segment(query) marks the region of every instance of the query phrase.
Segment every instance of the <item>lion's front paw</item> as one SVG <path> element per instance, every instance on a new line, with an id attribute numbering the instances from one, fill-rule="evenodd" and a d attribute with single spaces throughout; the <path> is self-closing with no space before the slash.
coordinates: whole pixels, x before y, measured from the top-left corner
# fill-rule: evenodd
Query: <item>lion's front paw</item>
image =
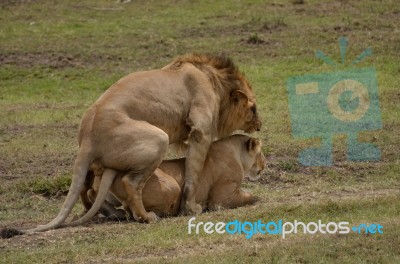
<path id="1" fill-rule="evenodd" d="M 190 202 L 186 203 L 186 214 L 189 215 L 197 215 L 201 213 L 202 211 L 202 206 L 200 204 L 194 203 L 188 203 Z"/>
<path id="2" fill-rule="evenodd" d="M 157 222 L 159 218 L 158 217 L 154 212 L 148 212 L 142 217 L 140 217 L 140 221 L 147 223 Z"/>

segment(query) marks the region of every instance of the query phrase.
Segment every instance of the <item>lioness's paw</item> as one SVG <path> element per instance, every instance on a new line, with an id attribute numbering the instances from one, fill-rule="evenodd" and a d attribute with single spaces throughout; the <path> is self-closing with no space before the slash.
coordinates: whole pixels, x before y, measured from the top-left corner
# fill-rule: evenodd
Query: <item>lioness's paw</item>
<path id="1" fill-rule="evenodd" d="M 158 217 L 154 212 L 147 212 L 142 218 L 141 216 L 141 220 L 147 223 L 157 222 L 159 218 Z"/>
<path id="2" fill-rule="evenodd" d="M 201 214 L 202 210 L 202 206 L 200 204 L 192 203 L 187 203 L 186 206 L 186 211 L 187 215 L 196 215 Z"/>

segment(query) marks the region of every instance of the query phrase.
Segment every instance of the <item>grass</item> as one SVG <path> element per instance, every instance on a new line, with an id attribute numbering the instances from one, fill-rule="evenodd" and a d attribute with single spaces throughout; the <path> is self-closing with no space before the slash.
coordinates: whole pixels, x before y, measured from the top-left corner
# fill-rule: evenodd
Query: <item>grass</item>
<path id="1" fill-rule="evenodd" d="M 400 139 L 399 72 L 400 39 L 398 23 L 400 8 L 396 1 L 283 1 L 139 1 L 123 2 L 86 0 L 49 2 L 35 1 L 3 1 L 0 5 L 0 215 L 0 227 L 31 226 L 45 223 L 57 214 L 70 179 L 73 161 L 77 151 L 76 133 L 82 114 L 99 95 L 121 77 L 131 72 L 161 67 L 178 55 L 193 51 L 229 54 L 246 74 L 256 93 L 259 111 L 264 121 L 264 130 L 256 135 L 263 140 L 269 166 L 265 176 L 256 183 L 246 181 L 243 186 L 261 198 L 255 206 L 207 213 L 197 217 L 197 221 L 268 220 L 301 221 L 349 221 L 352 225 L 378 223 L 384 225 L 384 235 L 315 235 L 295 234 L 284 239 L 271 235 L 258 235 L 248 240 L 244 236 L 187 234 L 187 217 L 168 218 L 149 225 L 134 223 L 95 223 L 82 227 L 62 229 L 0 241 L 0 263 L 48 262 L 107 262 L 120 263 L 131 262 L 250 263 L 395 263 L 400 261 L 399 201 L 400 167 L 398 150 Z M 318 139 L 296 140 L 291 134 L 286 85 L 287 77 L 312 73 L 331 72 L 332 68 L 313 57 L 318 48 L 336 61 L 340 61 L 337 39 L 341 36 L 349 37 L 349 47 L 345 61 L 350 62 L 369 46 L 375 53 L 357 67 L 376 67 L 383 126 L 383 130 L 360 132 L 360 140 L 375 143 L 382 151 L 380 162 L 348 162 L 345 156 L 346 136 L 334 135 L 335 166 L 330 167 L 303 167 L 297 161 L 297 153 L 305 147 L 318 144 Z M 76 205 L 73 214 L 81 213 L 82 205 Z"/>
<path id="2" fill-rule="evenodd" d="M 27 193 L 31 193 L 38 194 L 44 196 L 54 196 L 58 194 L 68 194 L 68 189 L 71 183 L 71 179 L 69 175 L 68 176 L 64 175 L 65 176 L 59 176 L 49 179 L 49 177 L 38 177 L 32 180 L 25 181 L 21 181 L 16 184 L 16 188 L 18 192 Z"/>

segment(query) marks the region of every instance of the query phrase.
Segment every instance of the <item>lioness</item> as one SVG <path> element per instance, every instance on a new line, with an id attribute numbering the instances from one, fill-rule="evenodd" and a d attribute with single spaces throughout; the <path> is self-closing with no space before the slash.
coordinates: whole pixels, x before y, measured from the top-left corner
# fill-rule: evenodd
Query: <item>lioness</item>
<path id="1" fill-rule="evenodd" d="M 194 195 L 198 185 L 198 174 L 202 169 L 211 141 L 229 136 L 234 130 L 241 130 L 250 133 L 260 129 L 261 123 L 256 110 L 256 101 L 249 83 L 228 57 L 192 54 L 179 57 L 162 69 L 133 73 L 124 77 L 111 86 L 85 113 L 81 122 L 78 135 L 79 151 L 74 165 L 72 182 L 66 199 L 58 215 L 50 223 L 23 232 L 45 231 L 60 226 L 69 215 L 83 188 L 90 163 L 97 162 L 105 168 L 102 180 L 110 186 L 118 171 L 127 171 L 121 182 L 129 195 L 128 203 L 135 219 L 147 222 L 158 219 L 155 213 L 145 211 L 142 199 L 142 190 L 146 182 L 162 161 L 169 144 L 188 142 L 185 165 L 185 181 L 181 208 L 188 213 L 199 213 L 202 207 L 194 202 Z"/>
<path id="2" fill-rule="evenodd" d="M 262 144 L 260 140 L 243 135 L 234 135 L 212 143 L 208 152 L 203 169 L 199 174 L 199 185 L 195 197 L 195 202 L 201 204 L 202 209 L 233 208 L 253 203 L 255 199 L 252 194 L 241 190 L 241 184 L 245 175 L 255 179 L 265 168 L 265 158 L 261 149 Z M 185 158 L 170 160 L 164 160 L 145 185 L 143 191 L 143 202 L 146 210 L 150 210 L 161 216 L 178 214 L 180 201 L 181 191 L 184 185 L 185 165 Z M 105 199 L 108 192 L 104 192 L 102 197 L 96 196 L 92 189 L 98 190 L 104 168 L 97 166 L 93 166 L 94 171 L 90 171 L 86 187 L 81 193 L 81 198 L 85 208 L 89 210 L 94 202 L 102 205 L 100 212 L 106 216 L 116 216 L 121 219 L 125 217 L 125 213 L 114 209 L 115 202 L 108 203 Z M 129 213 L 128 201 L 129 197 L 122 180 L 127 173 L 119 172 L 113 182 L 110 191 L 124 206 Z M 88 221 L 99 209 L 98 205 L 93 211 L 95 213 L 87 215 L 78 221 L 66 225 L 70 226 Z"/>

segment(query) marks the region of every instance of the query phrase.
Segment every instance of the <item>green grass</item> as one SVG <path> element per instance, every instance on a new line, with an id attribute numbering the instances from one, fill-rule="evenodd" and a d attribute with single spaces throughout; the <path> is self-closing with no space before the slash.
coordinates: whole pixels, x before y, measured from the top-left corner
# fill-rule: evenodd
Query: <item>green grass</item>
<path id="1" fill-rule="evenodd" d="M 399 73 L 400 39 L 398 22 L 400 7 L 397 1 L 313 1 L 142 1 L 86 1 L 2 1 L 0 8 L 0 227 L 33 226 L 47 222 L 57 214 L 72 172 L 72 166 L 77 150 L 77 129 L 84 111 L 113 83 L 130 72 L 162 67 L 176 56 L 189 52 L 225 53 L 231 56 L 250 81 L 257 96 L 258 108 L 265 126 L 257 136 L 262 139 L 269 164 L 265 177 L 257 182 L 245 182 L 243 186 L 261 198 L 254 206 L 208 213 L 198 216 L 198 221 L 264 220 L 307 221 L 348 221 L 352 224 L 379 223 L 384 226 L 384 235 L 292 235 L 284 239 L 270 235 L 257 235 L 248 241 L 244 236 L 218 235 L 187 235 L 187 217 L 168 218 L 151 225 L 132 223 L 101 223 L 0 240 L 0 263 L 53 262 L 124 262 L 257 263 L 395 263 L 400 261 L 399 201 L 400 177 L 399 149 L 400 135 Z M 362 62 L 357 67 L 376 67 L 377 73 L 383 130 L 360 132 L 360 140 L 373 142 L 381 149 L 382 157 L 379 162 L 348 162 L 345 157 L 345 135 L 334 136 L 335 166 L 307 168 L 297 163 L 297 154 L 303 148 L 318 144 L 318 139 L 296 140 L 291 134 L 286 85 L 287 77 L 311 73 L 329 72 L 335 70 L 315 58 L 315 50 L 320 49 L 336 61 L 341 60 L 337 41 L 340 36 L 348 37 L 350 46 L 345 61 L 350 62 L 369 46 L 375 54 Z M 83 206 L 77 205 L 73 213 L 74 217 L 81 212 Z"/>

